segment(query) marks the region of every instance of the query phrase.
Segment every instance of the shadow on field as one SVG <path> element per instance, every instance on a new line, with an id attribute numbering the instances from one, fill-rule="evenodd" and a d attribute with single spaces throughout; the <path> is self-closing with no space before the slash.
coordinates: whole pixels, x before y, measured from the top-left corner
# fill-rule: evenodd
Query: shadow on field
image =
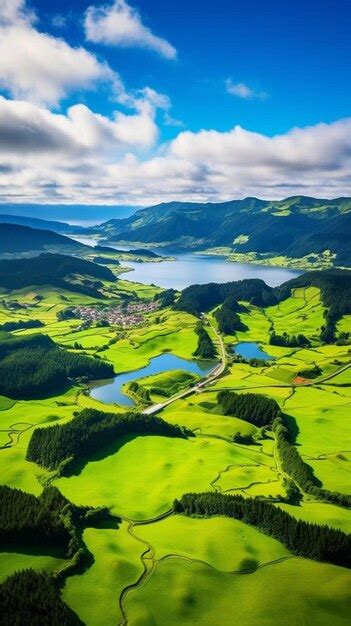
<path id="1" fill-rule="evenodd" d="M 115 441 L 111 442 L 108 446 L 104 446 L 103 448 L 96 452 L 86 457 L 78 459 L 71 463 L 70 463 L 68 471 L 62 475 L 69 476 L 79 476 L 87 463 L 96 462 L 100 461 L 116 453 L 126 444 L 132 441 L 138 437 L 147 436 L 147 434 L 141 434 L 131 434 L 122 436 L 118 436 Z"/>

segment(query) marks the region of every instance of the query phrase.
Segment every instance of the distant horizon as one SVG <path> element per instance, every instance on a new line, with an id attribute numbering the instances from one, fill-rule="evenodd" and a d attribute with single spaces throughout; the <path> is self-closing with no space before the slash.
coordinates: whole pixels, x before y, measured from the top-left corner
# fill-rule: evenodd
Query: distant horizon
<path id="1" fill-rule="evenodd" d="M 0 203 L 0 215 L 7 215 L 56 221 L 78 226 L 87 227 L 101 224 L 111 219 L 121 219 L 129 217 L 137 211 L 146 209 L 153 205 L 138 206 L 110 205 L 99 204 L 93 205 L 63 204 L 16 204 Z M 267 202 L 278 202 L 298 197 L 312 198 L 316 200 L 337 201 L 350 198 L 347 196 L 339 196 L 323 197 L 301 194 L 294 194 L 278 198 L 261 198 L 257 196 L 247 196 L 240 198 L 233 198 L 229 200 L 214 202 L 195 202 L 191 200 L 170 200 L 159 204 L 168 204 L 173 202 L 197 204 L 202 205 L 207 204 L 211 204 L 215 205 L 244 200 L 250 198 L 260 200 Z M 84 218 L 78 217 L 77 212 L 85 211 L 100 212 L 93 216 Z M 48 210 L 50 214 L 45 214 Z"/>

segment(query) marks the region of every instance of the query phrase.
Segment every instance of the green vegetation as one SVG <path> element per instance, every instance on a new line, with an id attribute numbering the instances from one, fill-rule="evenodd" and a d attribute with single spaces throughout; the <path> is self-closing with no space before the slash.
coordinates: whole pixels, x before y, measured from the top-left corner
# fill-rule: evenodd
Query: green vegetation
<path id="1" fill-rule="evenodd" d="M 38 428 L 34 431 L 28 446 L 27 459 L 36 462 L 45 467 L 52 470 L 59 470 L 59 474 L 69 474 L 78 459 L 84 459 L 90 456 L 95 452 L 102 449 L 115 440 L 125 435 L 148 434 L 152 433 L 166 436 L 179 437 L 184 437 L 192 433 L 177 426 L 173 426 L 156 416 L 146 417 L 138 413 L 130 413 L 122 415 L 111 413 L 100 412 L 92 409 L 86 409 L 65 425 L 55 425 L 49 428 Z"/>
<path id="2" fill-rule="evenodd" d="M 301 196 L 294 196 L 280 201 L 273 201 L 250 198 L 225 202 L 219 204 L 179 202 L 164 203 L 138 211 L 130 217 L 120 220 L 110 220 L 104 224 L 92 227 L 90 232 L 114 241 L 118 240 L 159 244 L 168 244 L 172 242 L 173 247 L 188 248 L 196 250 L 226 248 L 233 254 L 245 254 L 249 261 L 250 255 L 267 259 L 279 257 L 295 260 L 305 259 L 311 263 L 326 256 L 330 262 L 342 266 L 350 266 L 350 250 L 349 242 L 350 232 L 351 202 L 349 198 L 323 200 Z"/>
<path id="3" fill-rule="evenodd" d="M 217 396 L 219 411 L 225 415 L 232 415 L 249 422 L 258 427 L 263 427 L 271 425 L 274 419 L 280 415 L 281 411 L 279 406 L 275 400 L 256 393 L 239 394 L 228 391 L 221 391 Z"/>
<path id="4" fill-rule="evenodd" d="M 40 334 L 20 336 L 7 333 L 0 333 L 0 364 L 1 368 L 0 393 L 11 398 L 32 398 L 51 395 L 64 390 L 69 384 L 69 379 L 84 377 L 89 380 L 106 378 L 114 374 L 111 364 L 84 356 L 71 353 L 58 347 L 50 337 Z"/>
<path id="5" fill-rule="evenodd" d="M 6 322 L 0 325 L 0 332 L 9 332 L 18 330 L 27 329 L 39 328 L 44 326 L 43 321 L 32 319 L 34 320 L 28 319 L 30 320 L 22 320 L 11 322 Z"/>
<path id="6" fill-rule="evenodd" d="M 202 323 L 198 323 L 196 326 L 195 331 L 198 336 L 198 344 L 196 350 L 192 353 L 196 358 L 203 359 L 214 359 L 216 355 L 216 349 L 207 331 Z"/>
<path id="7" fill-rule="evenodd" d="M 1 619 L 4 624 L 13 624 L 17 626 L 24 624 L 31 626 L 37 626 L 45 623 L 51 626 L 78 626 L 82 623 L 79 619 L 63 602 L 60 597 L 59 592 L 53 580 L 48 574 L 34 572 L 31 568 L 12 575 L 4 582 L 0 586 Z"/>
<path id="8" fill-rule="evenodd" d="M 259 499 L 245 498 L 240 495 L 226 495 L 210 492 L 201 494 L 186 494 L 181 499 L 174 502 L 174 509 L 176 513 L 184 513 L 191 516 L 196 515 L 206 516 L 223 515 L 241 520 L 257 527 L 262 531 L 279 540 L 295 555 L 307 557 L 316 560 L 325 561 L 351 568 L 351 536 L 339 531 L 326 527 L 321 527 L 297 520 L 270 503 Z"/>
<path id="9" fill-rule="evenodd" d="M 0 295 L 0 324 L 12 324 L 14 335 L 1 335 L 0 364 L 17 352 L 42 350 L 42 360 L 46 365 L 51 354 L 73 366 L 73 357 L 119 373 L 142 368 L 154 357 L 168 351 L 190 360 L 200 344 L 199 327 L 214 347 L 218 345 L 217 328 L 228 348 L 225 371 L 204 385 L 197 376 L 181 371 L 169 371 L 135 380 L 128 390 L 137 406 L 133 411 L 99 402 L 90 396 L 86 378 L 93 374 L 67 375 L 67 385 L 28 399 L 0 390 L 0 471 L 6 494 L 0 513 L 2 581 L 22 569 L 0 589 L 14 623 L 53 623 L 95 626 L 123 623 L 207 626 L 219 620 L 229 626 L 236 614 L 246 626 L 280 626 L 282 613 L 289 626 L 299 623 L 347 626 L 350 577 L 348 557 L 351 525 L 348 490 L 351 464 L 349 407 L 351 399 L 350 350 L 351 315 L 343 293 L 349 279 L 334 271 L 325 280 L 327 294 L 336 276 L 336 317 L 331 344 L 320 338 L 333 302 L 316 283 L 316 274 L 275 290 L 260 282 L 230 283 L 228 288 L 197 287 L 186 294 L 125 281 L 72 272 L 64 277 L 65 282 L 99 281 L 97 296 L 53 285 L 29 285 Z M 146 313 L 144 323 L 137 327 L 117 325 L 102 326 L 93 321 L 89 327 L 64 313 L 79 306 L 101 306 L 101 293 L 106 307 L 124 302 L 160 300 L 161 308 Z M 275 359 L 251 362 L 232 355 L 233 343 L 256 342 Z M 303 336 L 308 340 L 300 345 L 270 345 L 271 334 L 281 337 Z M 173 512 L 173 501 L 183 502 L 183 494 L 191 494 L 190 516 Z M 179 395 L 155 416 L 149 406 Z M 24 384 L 23 376 L 15 374 L 12 382 Z M 185 302 L 196 315 L 177 307 Z M 220 311 L 226 310 L 222 327 Z M 29 580 L 22 570 L 30 568 Z"/>
<path id="10" fill-rule="evenodd" d="M 274 303 L 278 300 L 274 295 L 274 290 L 266 285 L 263 280 L 255 279 L 243 279 L 245 280 L 220 284 L 212 283 L 201 285 L 193 285 L 186 288 L 182 291 L 180 297 L 174 306 L 175 310 L 185 311 L 193 314 L 198 315 L 202 312 L 206 312 L 223 303 L 227 298 L 231 298 L 230 302 L 241 300 L 247 301 L 258 306 L 267 306 Z"/>
<path id="11" fill-rule="evenodd" d="M 220 332 L 226 335 L 234 335 L 238 331 L 244 331 L 248 329 L 243 323 L 239 317 L 238 312 L 242 312 L 246 310 L 241 306 L 238 303 L 233 297 L 228 297 L 224 302 L 222 306 L 216 311 L 214 315 L 216 319 L 218 324 L 218 328 Z"/>
<path id="12" fill-rule="evenodd" d="M 109 269 L 77 257 L 71 257 L 66 255 L 54 254 L 42 254 L 36 257 L 27 259 L 3 260 L 0 261 L 0 287 L 7 289 L 20 289 L 32 285 L 50 285 L 94 297 L 101 297 L 102 293 L 98 290 L 101 286 L 100 280 L 116 281 L 115 275 Z M 71 275 L 81 275 L 91 277 L 89 281 L 72 280 Z M 99 279 L 94 281 L 92 278 Z"/>

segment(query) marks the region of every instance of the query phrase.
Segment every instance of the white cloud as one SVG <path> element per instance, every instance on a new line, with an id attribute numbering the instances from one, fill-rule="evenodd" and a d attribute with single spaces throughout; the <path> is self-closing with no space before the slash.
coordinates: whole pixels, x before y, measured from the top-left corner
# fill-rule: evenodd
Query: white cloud
<path id="1" fill-rule="evenodd" d="M 24 98 L 35 102 L 56 106 L 62 98 L 71 92 L 83 89 L 95 89 L 98 84 L 106 83 L 118 93 L 123 93 L 124 88 L 119 77 L 105 63 L 101 63 L 94 55 L 81 47 L 73 48 L 63 40 L 38 31 L 34 26 L 35 16 L 26 7 L 24 0 L 0 0 L 0 88 L 7 91 L 14 98 Z"/>
<path id="2" fill-rule="evenodd" d="M 147 90 L 140 98 L 136 112 L 130 116 L 117 110 L 111 119 L 94 113 L 84 105 L 71 106 L 65 115 L 54 113 L 30 103 L 0 99 L 0 195 L 3 201 L 89 203 L 146 205 L 168 200 L 222 201 L 250 195 L 273 199 L 301 193 L 320 197 L 351 196 L 351 118 L 332 123 L 293 129 L 287 133 L 271 137 L 248 131 L 238 126 L 227 132 L 211 130 L 197 132 L 181 131 L 173 141 L 156 146 L 158 131 L 155 120 L 157 96 Z M 160 96 L 159 104 L 166 105 Z"/>
<path id="3" fill-rule="evenodd" d="M 143 24 L 139 12 L 128 4 L 125 0 L 115 0 L 112 5 L 90 6 L 87 10 L 85 16 L 85 30 L 87 40 L 94 42 L 113 46 L 140 47 L 150 49 L 154 51 L 168 59 L 174 59 L 177 53 L 176 49 L 166 40 L 153 34 L 151 30 Z"/>
<path id="4" fill-rule="evenodd" d="M 238 97 L 242 99 L 266 99 L 269 95 L 265 92 L 261 91 L 257 91 L 251 88 L 243 82 L 234 83 L 229 77 L 225 83 L 227 92 L 231 95 Z"/>
<path id="5" fill-rule="evenodd" d="M 35 21 L 35 14 L 26 7 L 26 0 L 0 0 L 0 25 L 7 25 L 21 22 L 22 23 L 30 24 Z"/>

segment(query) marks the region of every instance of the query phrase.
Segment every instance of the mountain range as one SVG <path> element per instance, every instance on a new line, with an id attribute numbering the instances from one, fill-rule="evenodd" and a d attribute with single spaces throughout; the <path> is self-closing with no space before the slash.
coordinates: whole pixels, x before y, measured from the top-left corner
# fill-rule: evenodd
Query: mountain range
<path id="1" fill-rule="evenodd" d="M 236 253 L 247 253 L 252 252 L 274 256 L 279 255 L 295 258 L 303 257 L 313 253 L 321 253 L 326 250 L 331 250 L 336 265 L 350 265 L 351 259 L 350 243 L 351 229 L 351 198 L 341 198 L 330 200 L 299 196 L 295 196 L 279 201 L 268 201 L 255 198 L 248 198 L 216 204 L 208 203 L 170 202 L 142 209 L 125 219 L 112 219 L 100 225 L 86 229 L 88 233 L 97 235 L 107 242 L 131 242 L 162 246 L 170 246 L 182 249 L 202 250 L 217 247 L 225 247 Z"/>

